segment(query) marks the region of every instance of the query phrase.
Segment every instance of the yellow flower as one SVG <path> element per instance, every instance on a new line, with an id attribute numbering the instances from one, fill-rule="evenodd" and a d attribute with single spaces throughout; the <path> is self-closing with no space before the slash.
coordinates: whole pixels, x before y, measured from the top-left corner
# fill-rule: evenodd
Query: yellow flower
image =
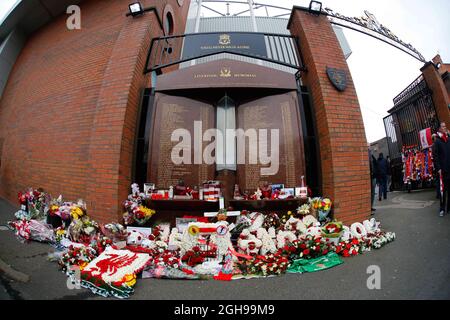
<path id="1" fill-rule="evenodd" d="M 154 215 L 155 213 L 155 211 L 151 209 L 147 208 L 143 206 L 139 206 L 139 210 L 144 213 L 144 214 L 146 217 L 150 217 Z"/>
<path id="2" fill-rule="evenodd" d="M 50 209 L 53 213 L 54 212 L 58 210 L 59 208 L 59 206 L 57 205 L 52 205 Z"/>
<path id="3" fill-rule="evenodd" d="M 121 281 L 125 284 L 130 287 L 133 287 L 136 283 L 136 275 L 134 274 L 130 274 L 125 276 L 124 276 Z"/>
<path id="4" fill-rule="evenodd" d="M 80 271 L 81 271 L 89 264 L 87 262 L 83 262 L 79 265 Z"/>
<path id="5" fill-rule="evenodd" d="M 62 229 L 58 230 L 56 232 L 57 237 L 58 236 L 62 236 L 66 234 L 66 230 Z"/>
<path id="6" fill-rule="evenodd" d="M 83 210 L 79 207 L 72 207 L 71 211 L 71 215 L 73 219 L 78 220 L 80 217 L 84 215 Z"/>

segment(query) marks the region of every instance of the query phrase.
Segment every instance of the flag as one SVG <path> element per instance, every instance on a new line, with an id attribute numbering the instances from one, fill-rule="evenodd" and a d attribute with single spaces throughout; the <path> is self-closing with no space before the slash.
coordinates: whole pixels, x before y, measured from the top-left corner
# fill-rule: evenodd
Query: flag
<path id="1" fill-rule="evenodd" d="M 419 132 L 419 138 L 423 149 L 425 149 L 431 147 L 433 142 L 432 143 L 432 139 L 431 128 L 427 128 L 420 131 Z"/>

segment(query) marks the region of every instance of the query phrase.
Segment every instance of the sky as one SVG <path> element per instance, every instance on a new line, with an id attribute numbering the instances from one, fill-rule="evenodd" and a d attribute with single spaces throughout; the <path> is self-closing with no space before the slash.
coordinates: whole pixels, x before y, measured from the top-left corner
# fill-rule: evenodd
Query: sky
<path id="1" fill-rule="evenodd" d="M 365 35 L 344 28 L 345 35 L 353 52 L 347 61 L 356 89 L 361 108 L 368 142 L 373 142 L 385 136 L 383 118 L 393 105 L 392 99 L 420 75 L 420 68 L 424 64 L 403 52 L 389 45 Z M 378 21 L 389 29 L 406 43 L 410 43 L 429 61 L 439 52 L 444 62 L 450 63 L 450 45 L 449 41 L 450 21 L 447 16 L 450 11 L 450 1 L 444 0 L 322 0 L 323 8 L 328 7 L 341 14 L 352 17 L 359 17 L 364 15 L 364 9 L 375 15 Z M 308 6 L 310 0 L 258 0 L 254 2 L 269 4 L 284 7 L 289 7 L 293 5 Z M 17 1 L 18 0 L 0 0 L 0 22 Z M 207 6 L 214 8 L 215 4 L 208 3 Z M 239 11 L 243 8 L 235 8 Z M 270 13 L 276 13 L 276 9 Z M 259 15 L 265 14 L 259 11 Z"/>

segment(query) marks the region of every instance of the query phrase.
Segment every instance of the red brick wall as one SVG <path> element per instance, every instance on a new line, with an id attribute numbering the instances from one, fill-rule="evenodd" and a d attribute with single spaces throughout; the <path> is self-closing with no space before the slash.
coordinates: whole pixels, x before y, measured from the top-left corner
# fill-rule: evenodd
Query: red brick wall
<path id="1" fill-rule="evenodd" d="M 316 16 L 294 7 L 289 27 L 292 35 L 298 37 L 301 52 L 308 71 L 302 75 L 303 84 L 307 86 L 311 92 L 317 123 L 319 139 L 322 175 L 323 194 L 330 197 L 334 202 L 334 216 L 345 223 L 362 221 L 370 215 L 370 186 L 368 152 L 367 144 L 362 117 L 354 85 L 341 48 L 329 22 L 325 16 Z M 326 66 L 344 70 L 347 76 L 347 88 L 342 92 L 337 91 L 328 79 L 326 72 Z"/>
<path id="2" fill-rule="evenodd" d="M 125 17 L 130 1 L 120 0 L 88 0 L 81 3 L 82 30 L 70 31 L 65 27 L 67 16 L 62 15 L 32 35 L 20 55 L 10 76 L 0 104 L 0 195 L 16 204 L 17 192 L 29 186 L 41 187 L 56 197 L 61 192 L 67 200 L 87 199 L 89 213 L 101 222 L 117 220 L 121 210 L 120 205 L 127 195 L 130 187 L 135 134 L 141 90 L 150 85 L 150 79 L 142 74 L 151 38 L 162 34 L 154 13 L 150 12 L 138 18 Z M 156 5 L 161 15 L 167 2 L 173 7 L 175 22 L 175 34 L 184 33 L 185 21 L 190 1 L 184 1 L 183 7 L 179 7 L 176 0 L 148 0 L 141 2 L 146 6 Z"/>
<path id="3" fill-rule="evenodd" d="M 445 122 L 448 126 L 450 123 L 450 114 L 449 110 L 450 100 L 446 86 L 438 69 L 431 63 L 426 63 L 421 69 L 424 78 L 428 86 L 432 92 L 432 97 L 433 101 L 439 121 Z"/>

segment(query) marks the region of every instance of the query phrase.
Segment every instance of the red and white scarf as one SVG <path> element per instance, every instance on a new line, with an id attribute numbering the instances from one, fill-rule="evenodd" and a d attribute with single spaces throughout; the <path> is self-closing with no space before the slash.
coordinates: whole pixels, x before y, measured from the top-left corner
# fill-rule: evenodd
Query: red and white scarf
<path id="1" fill-rule="evenodd" d="M 437 134 L 439 137 L 440 138 L 446 143 L 447 143 L 448 139 L 448 135 L 446 132 L 445 134 L 440 132 L 437 132 Z"/>

